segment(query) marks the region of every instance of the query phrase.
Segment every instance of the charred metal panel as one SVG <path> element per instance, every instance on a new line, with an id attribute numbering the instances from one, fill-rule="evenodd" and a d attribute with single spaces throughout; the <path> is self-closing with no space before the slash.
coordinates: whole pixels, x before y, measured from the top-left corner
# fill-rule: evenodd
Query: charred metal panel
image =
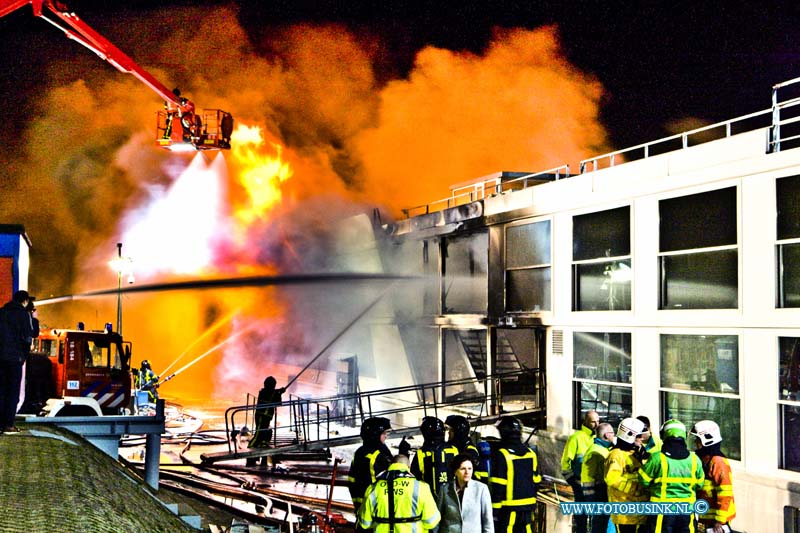
<path id="1" fill-rule="evenodd" d="M 488 251 L 489 255 L 488 259 L 489 263 L 488 282 L 488 317 L 491 323 L 496 323 L 497 319 L 505 313 L 505 278 L 504 274 L 505 270 L 505 251 L 504 226 L 500 225 L 489 226 L 489 246 Z"/>
<path id="2" fill-rule="evenodd" d="M 394 236 L 406 235 L 412 233 L 415 238 L 422 238 L 451 233 L 459 228 L 464 221 L 480 218 L 483 213 L 483 203 L 479 201 L 454 207 L 433 213 L 429 213 L 391 223 L 384 226 L 387 235 Z"/>

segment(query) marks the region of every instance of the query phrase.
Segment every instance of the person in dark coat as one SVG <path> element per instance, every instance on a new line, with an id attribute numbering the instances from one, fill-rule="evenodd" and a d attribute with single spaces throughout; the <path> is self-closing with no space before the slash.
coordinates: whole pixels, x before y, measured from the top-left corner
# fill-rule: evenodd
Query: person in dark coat
<path id="1" fill-rule="evenodd" d="M 257 408 L 255 412 L 255 424 L 254 435 L 249 444 L 249 448 L 263 448 L 268 446 L 272 436 L 272 430 L 270 426 L 275 413 L 275 406 L 271 406 L 267 407 L 268 404 L 276 404 L 282 402 L 282 395 L 285 391 L 285 388 L 276 388 L 277 383 L 275 377 L 269 376 L 264 381 L 264 386 L 260 390 L 257 399 Z"/>
<path id="2" fill-rule="evenodd" d="M 14 293 L 12 300 L 5 304 L 0 311 L 0 427 L 4 433 L 15 433 L 19 431 L 15 424 L 15 417 L 19 401 L 22 376 L 22 369 L 28 355 L 33 337 L 33 331 L 31 315 L 26 308 L 30 299 L 28 292 L 21 290 Z"/>
<path id="3" fill-rule="evenodd" d="M 493 450 L 490 469 L 489 486 L 494 512 L 496 531 L 506 533 L 532 533 L 538 486 L 541 482 L 538 466 L 538 458 L 535 451 L 522 442 L 522 423 L 514 416 L 502 416 L 496 424 L 500 437 L 499 446 Z"/>
<path id="4" fill-rule="evenodd" d="M 425 416 L 422 421 L 420 429 L 424 439 L 422 447 L 415 451 L 411 460 L 410 471 L 418 479 L 427 483 L 431 488 L 432 493 L 436 496 L 441 485 L 451 480 L 452 474 L 449 469 L 449 463 L 459 452 L 458 447 L 445 442 L 445 426 L 441 420 L 432 416 Z"/>
<path id="5" fill-rule="evenodd" d="M 389 419 L 382 417 L 372 417 L 365 420 L 361 426 L 360 433 L 363 443 L 355 452 L 351 464 L 348 476 L 348 486 L 356 515 L 364 502 L 365 492 L 370 485 L 376 482 L 378 475 L 387 470 L 394 460 L 392 454 L 385 442 L 391 427 Z"/>

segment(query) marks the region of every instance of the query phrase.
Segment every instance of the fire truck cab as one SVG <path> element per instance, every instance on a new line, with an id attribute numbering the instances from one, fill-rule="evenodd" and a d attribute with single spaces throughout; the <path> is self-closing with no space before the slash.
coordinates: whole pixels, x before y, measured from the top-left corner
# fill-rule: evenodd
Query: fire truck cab
<path id="1" fill-rule="evenodd" d="M 34 387 L 26 386 L 26 394 L 49 396 L 42 410 L 46 416 L 81 416 L 123 414 L 129 408 L 131 397 L 131 375 L 130 371 L 131 343 L 124 341 L 121 335 L 108 329 L 103 331 L 68 330 L 56 329 L 42 331 L 34 343 L 26 379 Z"/>

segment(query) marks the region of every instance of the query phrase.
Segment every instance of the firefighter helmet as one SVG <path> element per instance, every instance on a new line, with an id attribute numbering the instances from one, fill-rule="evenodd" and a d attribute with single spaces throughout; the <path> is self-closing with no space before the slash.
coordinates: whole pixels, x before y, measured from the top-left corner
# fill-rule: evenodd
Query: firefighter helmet
<path id="1" fill-rule="evenodd" d="M 151 366 L 149 360 L 143 360 L 141 363 L 141 368 L 150 370 L 151 368 Z"/>
<path id="2" fill-rule="evenodd" d="M 451 428 L 451 438 L 455 440 L 462 440 L 468 437 L 470 429 L 469 421 L 464 416 L 458 415 L 450 415 L 445 420 L 445 425 Z"/>
<path id="3" fill-rule="evenodd" d="M 685 439 L 687 434 L 685 425 L 677 419 L 669 419 L 661 426 L 660 433 L 662 439 L 671 438 L 680 438 Z"/>
<path id="4" fill-rule="evenodd" d="M 697 438 L 703 447 L 710 446 L 721 442 L 722 438 L 720 429 L 717 423 L 711 420 L 703 420 L 696 423 L 691 430 L 691 434 Z"/>
<path id="5" fill-rule="evenodd" d="M 362 424 L 360 432 L 362 439 L 369 440 L 374 440 L 379 438 L 383 432 L 391 430 L 391 424 L 388 418 L 380 417 L 372 417 L 365 420 Z"/>
<path id="6" fill-rule="evenodd" d="M 522 437 L 522 424 L 516 417 L 510 416 L 503 416 L 496 422 L 496 427 L 500 435 L 501 440 L 518 439 Z"/>
<path id="7" fill-rule="evenodd" d="M 634 444 L 637 437 L 645 431 L 645 423 L 636 418 L 625 418 L 619 425 L 617 432 L 617 438 L 620 440 L 629 444 Z"/>
<path id="8" fill-rule="evenodd" d="M 420 431 L 426 441 L 443 441 L 445 434 L 445 430 L 444 423 L 438 418 L 430 416 L 424 417 L 420 426 Z"/>

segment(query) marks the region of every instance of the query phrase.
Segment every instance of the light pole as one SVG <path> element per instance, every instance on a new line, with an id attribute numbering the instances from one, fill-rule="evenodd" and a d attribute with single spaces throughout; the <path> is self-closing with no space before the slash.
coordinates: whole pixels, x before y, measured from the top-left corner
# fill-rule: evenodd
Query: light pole
<path id="1" fill-rule="evenodd" d="M 122 256 L 122 243 L 117 243 L 118 254 L 116 258 L 110 261 L 109 264 L 113 270 L 117 273 L 118 279 L 117 306 L 117 333 L 121 335 L 122 333 L 122 298 L 121 285 L 123 274 L 127 274 L 129 284 L 134 282 L 131 266 L 132 261 L 131 258 Z"/>
<path id="2" fill-rule="evenodd" d="M 121 291 L 121 286 L 122 270 L 120 267 L 117 272 L 118 276 L 117 310 L 117 333 L 121 335 L 122 333 L 121 329 L 122 327 L 122 314 Z M 118 255 L 117 260 L 121 268 L 122 262 L 122 243 L 117 243 Z"/>

